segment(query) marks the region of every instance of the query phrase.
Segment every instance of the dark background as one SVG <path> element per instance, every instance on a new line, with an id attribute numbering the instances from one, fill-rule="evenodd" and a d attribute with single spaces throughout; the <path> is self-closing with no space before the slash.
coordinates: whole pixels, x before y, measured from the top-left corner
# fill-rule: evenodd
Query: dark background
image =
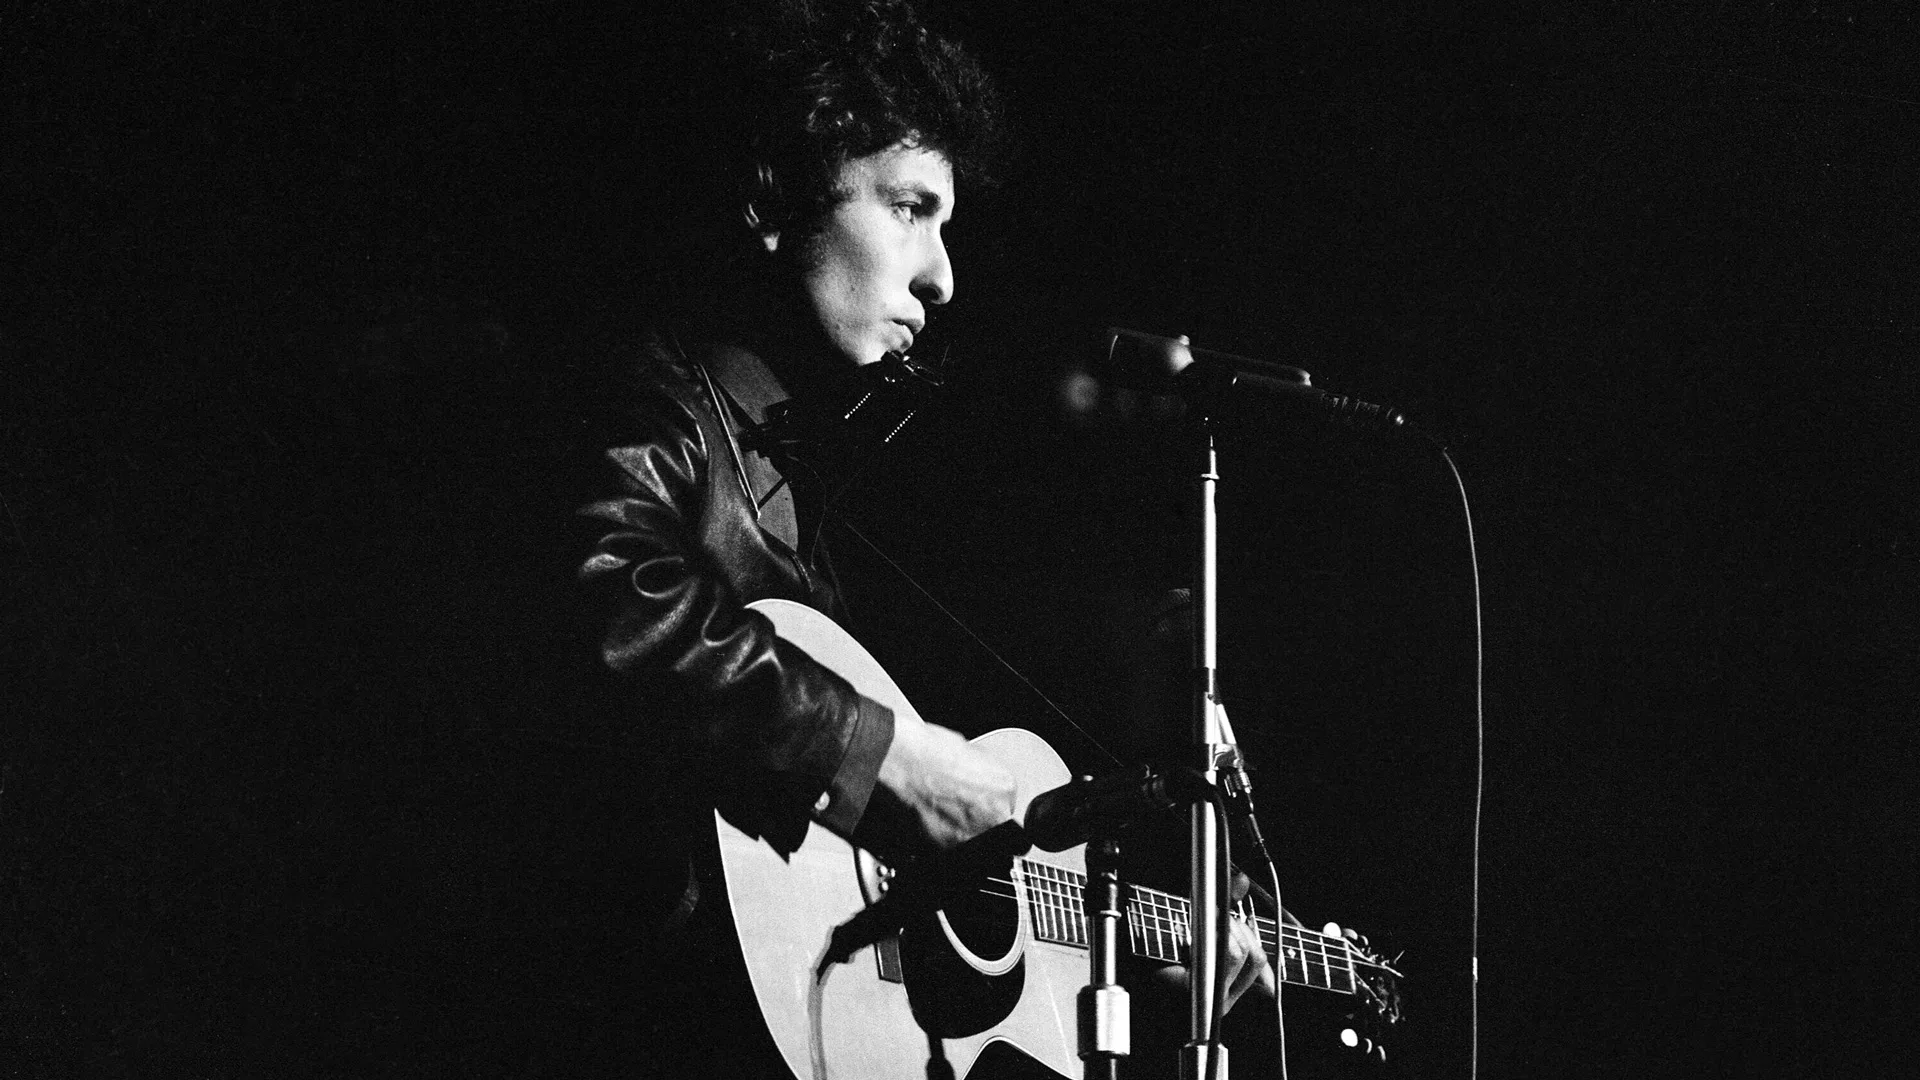
<path id="1" fill-rule="evenodd" d="M 1480 1027 L 1485 1075 L 1846 1074 L 1896 1061 L 1912 928 L 1916 563 L 1912 476 L 1920 98 L 1907 86 L 1916 19 L 1892 3 L 1422 5 L 1375 0 L 1310 9 L 1091 3 L 942 5 L 937 21 L 971 44 L 1010 89 L 1022 150 L 996 194 L 964 193 L 956 222 L 955 392 L 848 505 L 854 521 L 1090 729 L 1126 726 L 1135 648 L 1156 597 L 1182 580 L 1187 530 L 1180 442 L 1162 426 L 1060 408 L 1059 380 L 1115 324 L 1302 365 L 1323 385 L 1398 404 L 1449 440 L 1474 501 L 1486 620 L 1486 758 Z M 563 842 L 579 782 L 545 619 L 567 596 L 569 491 L 546 470 L 590 450 L 572 416 L 587 363 L 646 319 L 694 226 L 681 207 L 703 181 L 701 18 L 632 11 L 586 18 L 470 6 L 361 16 L 239 4 L 39 6 L 9 18 L 5 319 L 6 700 L 0 773 L 1 1061 L 14 1076 L 568 1075 L 570 1051 L 619 1039 L 618 963 L 555 973 L 543 944 L 603 932 L 598 879 Z M 1465 1076 L 1475 738 L 1472 576 L 1453 479 L 1425 446 L 1284 430 L 1226 447 L 1226 680 L 1296 912 L 1357 925 L 1404 961 L 1410 1014 L 1394 1044 L 1413 1076 Z M 929 716 L 965 727 L 1036 725 L 1084 765 L 1087 751 L 890 573 L 843 546 L 859 623 Z"/>

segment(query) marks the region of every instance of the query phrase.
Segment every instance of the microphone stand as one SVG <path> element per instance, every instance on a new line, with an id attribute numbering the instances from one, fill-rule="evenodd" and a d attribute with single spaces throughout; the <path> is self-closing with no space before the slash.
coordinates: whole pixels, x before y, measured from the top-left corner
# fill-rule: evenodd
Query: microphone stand
<path id="1" fill-rule="evenodd" d="M 1227 1051 L 1214 1027 L 1217 974 L 1220 968 L 1219 941 L 1226 891 L 1222 888 L 1226 870 L 1219 857 L 1221 826 L 1212 803 L 1202 800 L 1190 807 L 1190 947 L 1189 984 L 1191 1041 L 1186 1044 L 1181 1057 L 1180 1080 L 1227 1080 Z M 1211 784 L 1219 784 L 1222 758 L 1237 752 L 1226 729 L 1218 694 L 1218 520 L 1217 515 L 1218 457 L 1212 424 L 1203 416 L 1200 424 L 1197 489 L 1200 531 L 1197 555 L 1193 652 L 1195 663 L 1191 720 L 1196 759 L 1194 764 Z"/>
<path id="2" fill-rule="evenodd" d="M 1119 843 L 1110 832 L 1093 836 L 1086 847 L 1087 875 L 1083 893 L 1083 908 L 1088 922 L 1090 981 L 1078 995 L 1079 1055 L 1084 1062 L 1084 1080 L 1119 1080 L 1120 1060 L 1130 1055 L 1130 1006 L 1127 991 L 1118 983 L 1119 931 L 1125 923 L 1128 888 L 1119 875 Z"/>

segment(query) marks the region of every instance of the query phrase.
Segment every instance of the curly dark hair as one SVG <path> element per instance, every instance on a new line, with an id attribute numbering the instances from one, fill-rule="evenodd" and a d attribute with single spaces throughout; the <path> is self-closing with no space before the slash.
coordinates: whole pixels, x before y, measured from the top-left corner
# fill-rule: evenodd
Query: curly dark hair
<path id="1" fill-rule="evenodd" d="M 771 0 L 761 19 L 739 32 L 737 42 L 749 51 L 753 76 L 742 101 L 745 160 L 739 166 L 745 197 L 765 227 L 807 229 L 840 200 L 833 183 L 843 163 L 901 143 L 942 153 L 952 165 L 957 183 L 978 187 L 988 182 L 1002 142 L 1001 103 L 988 75 L 961 46 L 930 31 L 908 0 Z"/>

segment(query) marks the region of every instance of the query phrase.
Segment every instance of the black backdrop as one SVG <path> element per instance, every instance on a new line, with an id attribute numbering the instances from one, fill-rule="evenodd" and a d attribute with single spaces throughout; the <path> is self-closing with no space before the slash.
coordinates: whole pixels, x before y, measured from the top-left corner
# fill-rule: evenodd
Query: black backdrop
<path id="1" fill-rule="evenodd" d="M 1912 937 L 1915 540 L 1911 494 L 1919 98 L 1904 84 L 1915 19 L 1891 4 L 1433 6 L 1373 0 L 1314 9 L 1081 3 L 943 5 L 940 16 L 1009 86 L 1022 150 L 997 194 L 963 199 L 951 236 L 959 275 L 955 392 L 848 505 L 864 530 L 1090 728 L 1113 730 L 1129 710 L 1128 658 L 1156 596 L 1181 581 L 1186 531 L 1178 442 L 1153 425 L 1062 411 L 1059 380 L 1115 324 L 1303 365 L 1324 385 L 1399 404 L 1449 437 L 1476 505 L 1486 609 L 1487 715 L 1481 1022 L 1486 1075 L 1839 1074 L 1890 1059 Z M 484 958 L 449 965 L 397 937 L 502 931 L 568 888 L 591 910 L 598 880 L 568 864 L 546 885 L 500 885 L 498 847 L 567 859 L 564 770 L 512 736 L 560 707 L 546 607 L 565 597 L 567 492 L 544 469 L 578 446 L 576 372 L 645 318 L 691 228 L 678 206 L 702 182 L 700 18 L 624 10 L 588 19 L 475 7 L 354 16 L 233 4 L 186 10 L 38 5 L 10 33 L 6 398 L 7 701 L 0 789 L 7 1050 L 20 1075 L 567 1075 L 567 1047 L 610 1038 L 612 971 L 526 1005 Z M 1406 959 L 1412 1015 L 1395 1047 L 1416 1076 L 1464 1075 L 1474 731 L 1470 568 L 1451 477 L 1425 450 L 1280 431 L 1227 448 L 1227 690 L 1301 914 L 1356 924 Z M 870 558 L 848 553 L 858 621 L 929 715 L 965 727 L 1051 723 L 1028 695 Z"/>

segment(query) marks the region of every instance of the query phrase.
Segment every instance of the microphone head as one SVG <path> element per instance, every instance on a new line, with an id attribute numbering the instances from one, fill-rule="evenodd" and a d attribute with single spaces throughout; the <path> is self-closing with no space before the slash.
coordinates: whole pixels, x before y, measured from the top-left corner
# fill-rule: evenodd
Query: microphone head
<path id="1" fill-rule="evenodd" d="M 1184 338 L 1168 338 L 1120 328 L 1106 330 L 1105 365 L 1094 376 L 1096 389 L 1099 382 L 1152 395 L 1176 395 L 1206 415 L 1286 421 L 1298 416 L 1381 434 L 1392 434 L 1407 430 L 1405 417 L 1399 410 L 1350 397 L 1330 394 L 1312 385 L 1309 373 L 1299 368 L 1194 347 Z"/>
<path id="2" fill-rule="evenodd" d="M 1208 349 L 1195 348 L 1184 337 L 1168 338 L 1120 328 L 1108 328 L 1106 354 L 1109 377 L 1124 383 L 1130 377 L 1151 386 L 1177 378 L 1197 364 L 1204 368 L 1301 387 L 1311 386 L 1310 374 L 1303 369 Z"/>
<path id="3" fill-rule="evenodd" d="M 1107 332 L 1104 373 L 1111 382 L 1135 388 L 1151 388 L 1164 385 L 1177 376 L 1195 361 L 1188 342 L 1175 338 L 1167 338 L 1119 328 L 1109 328 Z"/>

